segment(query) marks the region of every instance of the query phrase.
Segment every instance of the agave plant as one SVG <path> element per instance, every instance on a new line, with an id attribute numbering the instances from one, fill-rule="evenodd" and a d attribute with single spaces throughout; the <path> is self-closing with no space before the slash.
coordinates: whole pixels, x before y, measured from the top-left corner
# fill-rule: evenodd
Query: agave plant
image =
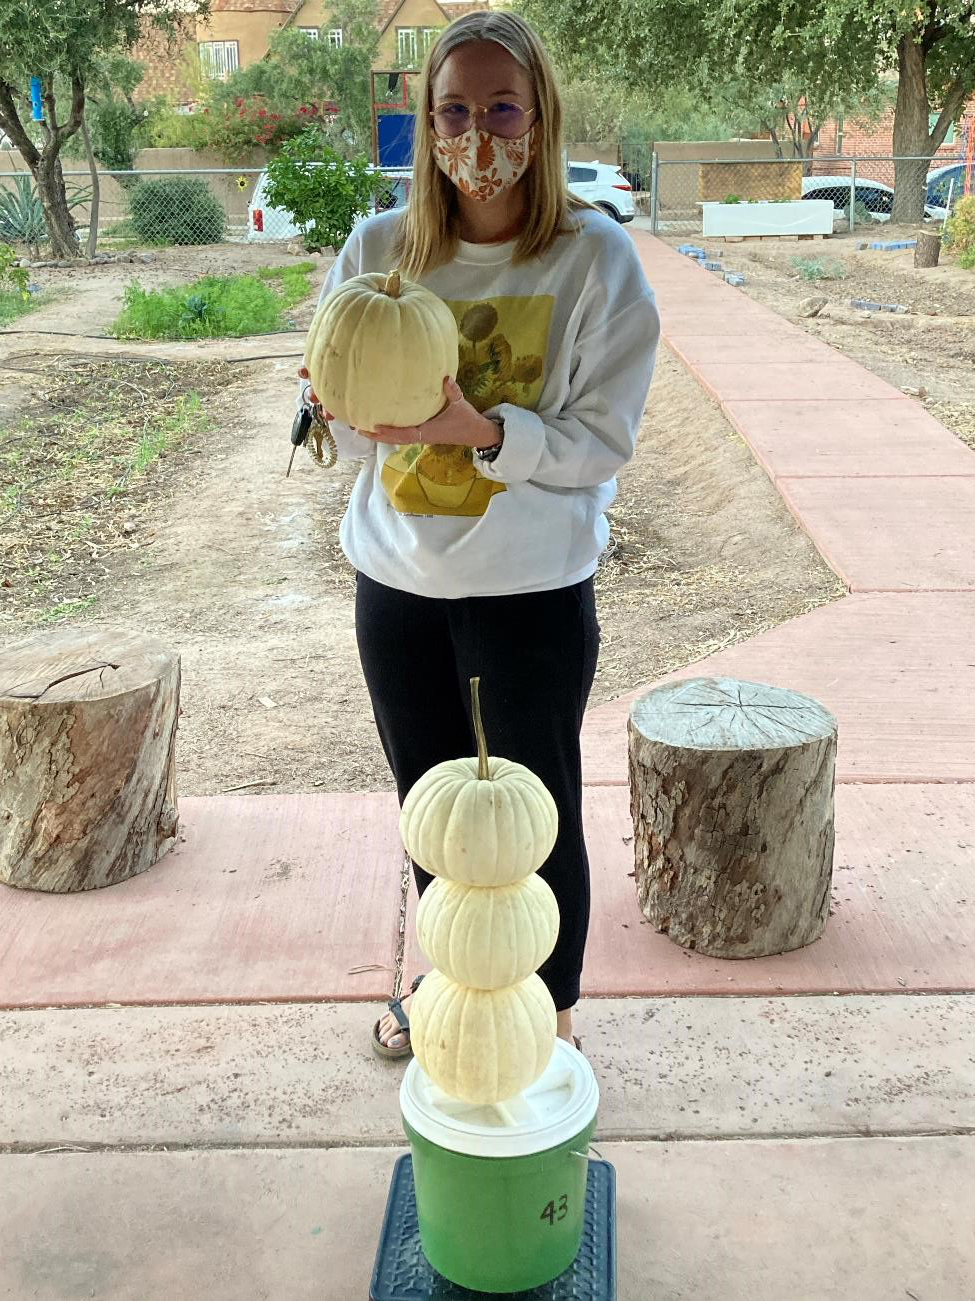
<path id="1" fill-rule="evenodd" d="M 11 176 L 12 189 L 0 189 L 0 239 L 26 243 L 35 250 L 45 238 L 47 233 L 42 204 L 37 194 L 31 177 L 22 174 Z"/>
<path id="2" fill-rule="evenodd" d="M 3 178 L 12 184 L 12 188 L 0 188 L 0 240 L 25 243 L 35 252 L 47 237 L 47 228 L 42 205 L 32 178 L 24 173 Z M 88 202 L 91 197 L 90 189 L 82 190 L 76 187 L 66 197 L 69 211 Z"/>

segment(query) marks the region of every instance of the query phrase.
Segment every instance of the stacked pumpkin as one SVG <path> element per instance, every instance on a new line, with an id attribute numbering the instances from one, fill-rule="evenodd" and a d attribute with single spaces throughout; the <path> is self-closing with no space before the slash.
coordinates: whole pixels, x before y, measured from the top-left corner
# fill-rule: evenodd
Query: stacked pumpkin
<path id="1" fill-rule="evenodd" d="M 488 755 L 479 703 L 479 678 L 471 679 L 473 719 L 478 755 L 438 764 L 411 788 L 402 806 L 400 826 L 403 843 L 413 860 L 437 878 L 423 893 L 416 917 L 419 946 L 435 968 L 417 988 L 410 1009 L 411 1044 L 420 1067 L 445 1093 L 471 1104 L 492 1104 L 515 1096 L 541 1076 L 551 1059 L 556 1037 L 556 1010 L 551 995 L 536 971 L 554 949 L 559 929 L 559 910 L 552 889 L 536 874 L 554 846 L 557 830 L 557 807 L 545 786 L 526 766 Z"/>

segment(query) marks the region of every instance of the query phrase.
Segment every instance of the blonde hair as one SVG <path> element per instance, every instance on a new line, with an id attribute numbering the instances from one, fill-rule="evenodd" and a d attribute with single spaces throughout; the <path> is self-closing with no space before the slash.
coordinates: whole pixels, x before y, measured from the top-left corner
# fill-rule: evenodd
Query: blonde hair
<path id="1" fill-rule="evenodd" d="M 399 229 L 394 250 L 397 264 L 414 277 L 452 259 L 458 240 L 458 194 L 452 181 L 438 167 L 429 143 L 428 111 L 432 108 L 432 83 L 449 55 L 464 44 L 481 41 L 492 42 L 506 50 L 532 77 L 537 107 L 534 158 L 521 183 L 527 187 L 527 218 L 516 245 L 514 261 L 522 262 L 545 253 L 560 234 L 569 233 L 568 213 L 589 206 L 568 193 L 563 158 L 561 102 L 554 70 L 538 35 L 524 19 L 511 12 L 481 12 L 461 16 L 445 29 L 427 55 L 417 87 L 417 117 L 415 127 L 412 189 Z"/>

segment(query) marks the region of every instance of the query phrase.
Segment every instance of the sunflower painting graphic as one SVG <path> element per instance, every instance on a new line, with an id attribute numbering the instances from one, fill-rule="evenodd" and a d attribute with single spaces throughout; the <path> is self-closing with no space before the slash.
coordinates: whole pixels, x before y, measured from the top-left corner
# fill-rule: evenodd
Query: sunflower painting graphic
<path id="1" fill-rule="evenodd" d="M 458 324 L 460 340 L 458 383 L 468 401 L 481 413 L 504 401 L 534 410 L 542 393 L 544 366 L 554 301 L 551 296 L 509 297 L 478 301 L 447 301 Z M 505 492 L 505 486 L 480 475 L 472 448 L 455 445 L 410 444 L 394 447 L 382 466 L 381 479 L 393 508 L 406 514 L 474 516 L 484 515 L 495 492 Z"/>

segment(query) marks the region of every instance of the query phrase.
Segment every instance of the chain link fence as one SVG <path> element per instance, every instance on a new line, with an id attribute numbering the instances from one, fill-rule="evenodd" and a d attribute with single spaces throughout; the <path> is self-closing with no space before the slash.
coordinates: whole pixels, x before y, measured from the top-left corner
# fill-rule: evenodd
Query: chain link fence
<path id="1" fill-rule="evenodd" d="M 302 231 L 291 213 L 268 204 L 264 193 L 266 170 L 258 168 L 230 168 L 210 170 L 98 171 L 97 244 L 102 251 L 135 247 L 185 246 L 241 242 L 272 243 L 300 238 Z M 0 240 L 36 250 L 46 239 L 44 214 L 30 173 L 0 173 Z M 87 170 L 64 171 L 68 202 L 83 247 L 86 242 L 93 214 L 91 177 Z M 411 177 L 409 170 L 381 169 L 387 182 L 386 192 L 375 206 L 386 208 L 402 206 L 408 196 Z"/>
<path id="2" fill-rule="evenodd" d="M 661 234 L 698 234 L 704 229 L 704 204 L 784 203 L 790 200 L 817 200 L 833 202 L 832 230 L 841 231 L 858 229 L 869 231 L 892 220 L 898 184 L 924 194 L 924 219 L 943 222 L 961 196 L 975 192 L 975 164 L 962 158 L 828 157 L 817 156 L 810 160 L 787 159 L 709 160 L 663 160 L 652 154 L 649 209 L 653 230 Z"/>

